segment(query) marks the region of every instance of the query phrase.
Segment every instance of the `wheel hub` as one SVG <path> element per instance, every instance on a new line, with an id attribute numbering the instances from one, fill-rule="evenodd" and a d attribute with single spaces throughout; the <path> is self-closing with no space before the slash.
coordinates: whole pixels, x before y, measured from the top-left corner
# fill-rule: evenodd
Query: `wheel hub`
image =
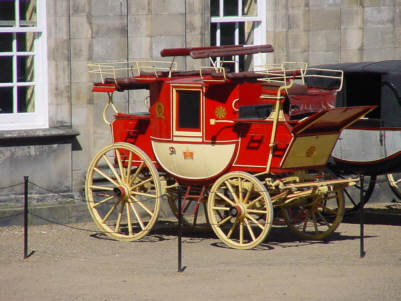
<path id="1" fill-rule="evenodd" d="M 229 209 L 229 213 L 232 217 L 239 218 L 243 218 L 245 215 L 246 210 L 245 209 L 243 206 L 244 205 L 235 205 Z"/>
<path id="2" fill-rule="evenodd" d="M 121 201 L 125 201 L 129 199 L 130 195 L 130 191 L 129 188 L 124 185 L 120 185 L 122 186 L 116 187 L 113 190 L 113 191 L 118 199 Z"/>

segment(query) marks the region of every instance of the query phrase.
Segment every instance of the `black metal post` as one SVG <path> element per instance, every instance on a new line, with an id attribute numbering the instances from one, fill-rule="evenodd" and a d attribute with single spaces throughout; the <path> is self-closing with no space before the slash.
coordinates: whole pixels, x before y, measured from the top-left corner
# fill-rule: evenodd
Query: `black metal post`
<path id="1" fill-rule="evenodd" d="M 29 181 L 28 180 L 29 177 L 28 176 L 24 176 L 24 259 L 28 258 L 28 185 Z"/>
<path id="2" fill-rule="evenodd" d="M 181 190 L 181 186 L 179 185 L 177 189 L 178 200 L 178 272 L 183 272 L 185 268 L 182 268 L 182 209 Z"/>
<path id="3" fill-rule="evenodd" d="M 361 186 L 360 193 L 360 239 L 360 258 L 363 258 L 366 254 L 365 250 L 364 249 L 364 208 L 365 202 L 364 197 L 365 199 L 364 188 L 364 176 L 362 175 L 360 175 L 360 188 Z"/>

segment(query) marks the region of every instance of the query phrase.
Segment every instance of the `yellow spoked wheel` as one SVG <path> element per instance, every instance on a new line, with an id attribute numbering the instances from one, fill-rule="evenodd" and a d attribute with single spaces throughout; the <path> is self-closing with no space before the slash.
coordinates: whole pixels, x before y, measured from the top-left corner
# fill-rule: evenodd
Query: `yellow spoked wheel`
<path id="1" fill-rule="evenodd" d="M 299 237 L 303 239 L 317 240 L 321 240 L 326 238 L 335 231 L 343 219 L 344 213 L 344 201 L 342 191 L 336 191 L 334 192 L 328 192 L 322 196 L 318 196 L 307 198 L 300 200 L 292 205 L 281 208 L 282 214 L 287 224 L 289 229 Z"/>
<path id="2" fill-rule="evenodd" d="M 389 186 L 394 193 L 398 198 L 401 198 L 401 173 L 390 173 L 386 175 Z"/>
<path id="3" fill-rule="evenodd" d="M 240 249 L 249 249 L 258 245 L 264 241 L 272 226 L 273 212 L 273 207 L 268 192 L 261 182 L 254 176 L 245 172 L 231 172 L 222 176 L 215 182 L 210 191 L 207 205 L 209 218 L 212 228 L 217 236 L 227 245 L 233 248 Z"/>
<path id="4" fill-rule="evenodd" d="M 157 219 L 160 207 L 161 189 L 158 173 L 151 159 L 141 150 L 131 144 L 123 143 L 117 143 L 108 146 L 101 150 L 93 159 L 89 166 L 86 178 L 85 186 L 86 198 L 90 214 L 97 225 L 105 234 L 116 240 L 129 241 L 137 240 L 143 237 L 151 230 Z"/>
<path id="5" fill-rule="evenodd" d="M 207 200 L 203 199 L 200 202 L 196 199 L 191 198 L 186 200 L 182 200 L 182 204 L 181 204 L 183 223 L 185 226 L 197 231 L 205 232 L 210 230 L 210 225 L 207 210 Z M 168 202 L 171 209 L 174 215 L 178 218 L 178 199 L 177 192 L 168 192 Z"/>

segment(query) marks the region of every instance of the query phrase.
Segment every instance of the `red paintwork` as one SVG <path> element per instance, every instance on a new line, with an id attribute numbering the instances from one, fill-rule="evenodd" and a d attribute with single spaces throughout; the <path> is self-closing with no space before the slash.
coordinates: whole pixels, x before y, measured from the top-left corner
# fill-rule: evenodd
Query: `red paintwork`
<path id="1" fill-rule="evenodd" d="M 261 98 L 262 93 L 276 96 L 280 85 L 266 83 L 256 80 L 255 73 L 250 72 L 229 77 L 224 81 L 217 81 L 212 73 L 201 76 L 195 72 L 175 72 L 170 79 L 165 73 L 156 77 L 151 74 L 141 75 L 129 80 L 124 79 L 124 85 L 119 85 L 118 80 L 113 84 L 96 84 L 92 90 L 102 92 L 112 92 L 116 89 L 130 89 L 129 82 L 133 83 L 132 89 L 137 89 L 142 83 L 144 88 L 149 89 L 150 99 L 149 116 L 123 114 L 119 113 L 115 117 L 112 127 L 114 142 L 126 142 L 134 144 L 145 152 L 156 164 L 157 168 L 161 168 L 152 149 L 151 141 L 173 142 L 174 124 L 185 138 L 194 136 L 185 136 L 185 132 L 193 133 L 198 132 L 202 134 L 199 139 L 190 143 L 207 145 L 236 143 L 234 154 L 226 169 L 219 174 L 211 178 L 197 180 L 195 184 L 205 184 L 213 182 L 222 173 L 239 170 L 251 172 L 261 172 L 266 170 L 269 154 L 269 148 L 272 132 L 273 120 L 242 119 L 239 115 L 238 108 L 245 106 L 251 106 L 267 104 L 274 105 L 276 100 Z M 288 102 L 293 95 L 294 103 L 302 104 L 310 102 L 312 109 L 319 112 L 311 116 L 305 121 L 290 120 L 289 112 L 285 112 L 286 120 L 279 120 L 274 141 L 274 149 L 270 172 L 275 173 L 290 172 L 294 170 L 281 169 L 280 165 L 289 145 L 297 135 L 311 135 L 332 133 L 340 131 L 343 127 L 369 111 L 371 107 L 329 109 L 335 95 L 334 91 L 294 87 L 292 91 L 288 91 Z M 200 130 L 186 129 L 178 129 L 177 120 L 173 120 L 173 111 L 174 89 L 193 89 L 201 91 L 203 98 L 201 102 L 201 126 Z M 167 49 L 162 51 L 162 56 L 188 55 L 199 52 L 208 52 L 213 53 L 221 51 L 213 47 L 191 48 Z M 324 110 L 319 106 L 317 100 L 328 96 Z M 306 106 L 301 108 L 302 113 L 312 113 L 306 110 Z M 318 168 L 323 166 L 303 166 L 302 168 Z M 223 122 L 211 124 L 210 119 Z M 192 182 L 188 179 L 178 179 L 182 182 Z M 220 50 L 234 49 L 237 53 L 237 48 L 228 48 Z M 285 96 L 287 92 L 283 90 L 281 94 Z M 174 141 L 174 143 L 186 143 L 181 141 Z M 176 134 L 176 140 L 180 138 Z"/>

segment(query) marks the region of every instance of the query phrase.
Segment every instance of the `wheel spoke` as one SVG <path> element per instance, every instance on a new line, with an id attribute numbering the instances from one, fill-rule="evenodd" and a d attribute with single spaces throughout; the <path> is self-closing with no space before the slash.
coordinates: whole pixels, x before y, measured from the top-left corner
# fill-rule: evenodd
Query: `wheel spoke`
<path id="1" fill-rule="evenodd" d="M 123 181 L 125 181 L 124 176 L 125 173 L 123 167 L 122 163 L 121 156 L 119 149 L 116 149 L 116 152 L 117 160 L 120 172 L 122 182 Z"/>
<path id="2" fill-rule="evenodd" d="M 145 163 L 146 162 L 142 161 L 135 172 L 130 181 L 129 183 L 130 187 L 134 182 L 137 177 L 142 170 L 145 164 Z"/>
<path id="3" fill-rule="evenodd" d="M 113 188 L 112 187 L 102 186 L 90 185 L 89 187 L 93 190 L 100 190 L 113 191 Z"/>
<path id="4" fill-rule="evenodd" d="M 247 219 L 248 218 L 254 223 L 261 229 L 263 230 L 266 228 L 261 224 L 255 219 L 250 215 L 248 214 L 246 214 Z"/>
<path id="5" fill-rule="evenodd" d="M 212 209 L 215 210 L 228 211 L 231 209 L 229 207 L 225 207 L 213 206 Z"/>
<path id="6" fill-rule="evenodd" d="M 132 164 L 132 153 L 130 150 L 129 155 L 127 168 L 126 175 L 126 180 L 128 184 L 130 181 L 130 175 Z"/>
<path id="7" fill-rule="evenodd" d="M 145 193 L 135 191 L 131 193 L 134 193 L 136 195 L 144 196 L 153 198 L 157 198 L 157 195 L 156 195 Z"/>
<path id="8" fill-rule="evenodd" d="M 141 186 L 142 186 L 147 183 L 153 180 L 153 177 L 149 177 L 148 179 L 144 180 L 141 182 L 131 187 L 131 191 Z"/>
<path id="9" fill-rule="evenodd" d="M 120 202 L 120 200 L 118 200 L 112 207 L 105 216 L 102 221 L 102 223 L 105 223 L 116 208 Z"/>
<path id="10" fill-rule="evenodd" d="M 136 203 L 140 205 L 149 215 L 153 216 L 153 212 L 146 207 L 140 200 L 133 196 L 131 196 L 132 200 Z"/>
<path id="11" fill-rule="evenodd" d="M 123 211 L 125 206 L 125 202 L 121 201 L 123 202 L 119 202 L 121 203 L 120 210 L 118 214 L 118 215 L 115 227 L 115 232 L 118 233 L 120 229 L 120 225 Z"/>
<path id="12" fill-rule="evenodd" d="M 110 196 L 98 202 L 93 204 L 92 207 L 94 207 L 94 208 L 111 200 L 115 197 L 114 196 Z"/>
<path id="13" fill-rule="evenodd" d="M 330 224 L 326 219 L 323 214 L 319 211 L 317 211 L 317 213 L 324 224 L 328 227 L 330 227 Z"/>
<path id="14" fill-rule="evenodd" d="M 245 204 L 247 203 L 252 191 L 253 191 L 253 184 L 251 183 L 248 184 L 251 186 L 247 191 L 246 195 L 243 201 L 244 205 Z M 248 207 L 249 207 L 249 205 L 245 206 Z"/>
<path id="15" fill-rule="evenodd" d="M 263 195 L 260 195 L 260 196 L 255 199 L 256 200 L 250 201 L 252 202 L 248 204 L 247 203 L 246 208 L 249 208 L 256 204 L 257 202 L 263 198 Z"/>
<path id="16" fill-rule="evenodd" d="M 128 232 L 131 237 L 133 233 L 132 226 L 131 216 L 129 208 L 130 207 L 127 203 L 126 208 L 127 220 L 128 226 L 127 224 L 128 228 Z M 131 205 L 131 202 L 128 203 Z"/>
<path id="17" fill-rule="evenodd" d="M 96 167 L 94 167 L 94 170 L 101 175 L 110 182 L 117 187 L 120 185 L 112 179 L 99 169 Z"/>
<path id="18" fill-rule="evenodd" d="M 313 211 L 312 212 L 312 219 L 316 235 L 319 231 L 318 230 L 318 229 L 316 217 Z"/>
<path id="19" fill-rule="evenodd" d="M 232 217 L 231 216 L 227 216 L 227 217 L 223 219 L 219 222 L 218 221 L 217 226 L 221 226 L 231 219 Z"/>
<path id="20" fill-rule="evenodd" d="M 121 182 L 121 179 L 118 174 L 113 165 L 110 161 L 108 157 L 106 155 L 102 155 L 104 156 L 102 157 L 107 164 L 114 175 L 118 182 Z"/>
<path id="21" fill-rule="evenodd" d="M 234 203 L 224 195 L 222 193 L 218 192 L 216 192 L 217 195 L 224 200 L 229 204 L 232 206 L 235 206 L 235 203 Z"/>
<path id="22" fill-rule="evenodd" d="M 242 180 L 239 176 L 238 178 L 238 188 L 239 202 L 242 203 L 243 203 L 243 189 Z"/>
<path id="23" fill-rule="evenodd" d="M 240 244 L 243 244 L 244 237 L 243 236 L 244 232 L 243 234 L 244 231 L 243 222 L 240 221 L 239 224 L 239 238 Z"/>
<path id="24" fill-rule="evenodd" d="M 248 212 L 258 214 L 266 214 L 269 212 L 267 211 L 252 209 L 247 209 Z"/>
<path id="25" fill-rule="evenodd" d="M 132 211 L 133 211 L 135 216 L 137 220 L 140 225 L 141 229 L 144 230 L 145 228 L 144 224 L 140 216 L 135 207 L 135 206 L 131 200 L 129 201 Z"/>
<path id="26" fill-rule="evenodd" d="M 238 223 L 238 221 L 236 220 L 231 227 L 228 233 L 227 232 L 227 237 L 229 240 L 234 231 Z"/>
<path id="27" fill-rule="evenodd" d="M 234 190 L 232 186 L 230 182 L 229 184 L 229 180 L 227 180 L 223 183 L 225 183 L 232 195 L 235 201 L 235 203 L 239 204 L 237 203 L 239 203 L 238 197 L 234 191 Z"/>
<path id="28" fill-rule="evenodd" d="M 247 218 L 244 219 L 244 220 L 247 227 L 248 231 L 251 236 L 253 241 L 255 241 L 256 240 L 255 235 Z"/>

